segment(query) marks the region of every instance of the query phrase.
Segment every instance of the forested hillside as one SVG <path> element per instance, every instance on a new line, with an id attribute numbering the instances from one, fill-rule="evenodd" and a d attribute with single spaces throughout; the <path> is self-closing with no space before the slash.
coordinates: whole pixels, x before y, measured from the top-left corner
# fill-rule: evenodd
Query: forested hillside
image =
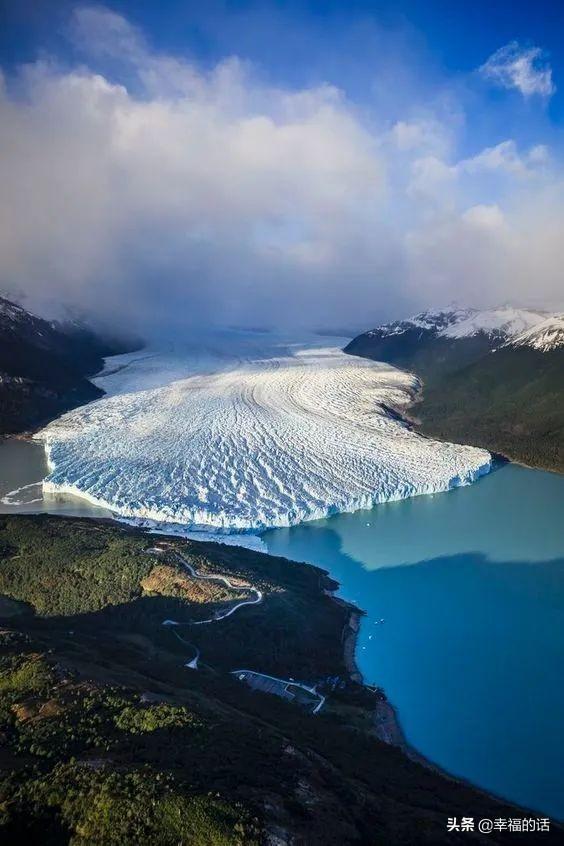
<path id="1" fill-rule="evenodd" d="M 387 362 L 416 373 L 422 379 L 422 391 L 411 415 L 423 433 L 444 439 L 483 447 L 529 465 L 564 472 L 564 322 L 561 316 L 504 308 L 480 312 L 473 310 L 426 312 L 408 320 L 384 325 L 354 338 L 344 350 L 348 353 Z"/>

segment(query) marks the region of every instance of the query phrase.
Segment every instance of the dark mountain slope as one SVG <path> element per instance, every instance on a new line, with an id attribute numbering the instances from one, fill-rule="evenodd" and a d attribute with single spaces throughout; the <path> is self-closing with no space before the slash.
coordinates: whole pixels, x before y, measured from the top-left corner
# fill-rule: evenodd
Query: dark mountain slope
<path id="1" fill-rule="evenodd" d="M 439 377 L 431 377 L 425 387 L 422 402 L 418 409 L 423 433 L 484 447 L 530 465 L 564 472 L 564 348 L 543 352 L 526 347 L 504 347 L 481 358 L 468 366 Z"/>
<path id="2" fill-rule="evenodd" d="M 104 356 L 135 348 L 135 344 L 102 339 L 78 324 L 55 324 L 33 315 L 14 303 L 0 297 L 0 435 L 19 432 L 35 426 L 67 409 L 96 398 L 103 393 L 86 378 L 101 370 Z"/>
<path id="3" fill-rule="evenodd" d="M 492 350 L 492 338 L 482 333 L 472 337 L 457 339 L 438 336 L 433 330 L 410 327 L 400 334 L 392 335 L 379 334 L 377 330 L 361 335 L 354 339 L 346 346 L 344 351 L 350 354 L 391 363 L 400 368 L 414 371 L 424 379 L 453 371 L 472 363 Z"/>
<path id="4" fill-rule="evenodd" d="M 344 350 L 348 353 L 391 363 L 399 367 L 413 371 L 422 377 L 425 386 L 416 413 L 423 432 L 428 435 L 484 447 L 530 465 L 564 472 L 564 322 L 559 315 L 543 316 L 539 313 L 515 310 L 506 308 L 481 312 L 471 310 L 468 318 L 460 311 L 426 312 L 408 320 L 385 325 L 365 333 L 352 340 Z"/>

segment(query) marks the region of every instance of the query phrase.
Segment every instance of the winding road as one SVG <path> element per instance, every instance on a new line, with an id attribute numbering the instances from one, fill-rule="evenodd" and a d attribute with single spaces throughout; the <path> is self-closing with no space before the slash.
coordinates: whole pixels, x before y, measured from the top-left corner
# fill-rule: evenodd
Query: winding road
<path id="1" fill-rule="evenodd" d="M 263 601 L 263 595 L 261 591 L 252 586 L 246 586 L 234 585 L 227 577 L 219 575 L 208 575 L 199 573 L 178 552 L 173 555 L 190 573 L 193 578 L 204 581 L 215 581 L 224 584 L 228 589 L 236 591 L 249 591 L 255 593 L 255 599 L 242 601 L 231 608 L 218 612 L 212 617 L 206 620 L 198 621 L 179 622 L 167 619 L 163 621 L 163 625 L 173 626 L 192 625 L 201 625 L 219 621 L 228 617 L 243 606 L 250 605 L 256 605 Z"/>
<path id="2" fill-rule="evenodd" d="M 172 556 L 184 566 L 193 578 L 198 580 L 219 582 L 231 590 L 240 591 L 252 591 L 255 595 L 254 599 L 241 601 L 234 606 L 223 611 L 218 612 L 212 617 L 206 620 L 181 622 L 170 619 L 165 619 L 161 625 L 169 627 L 192 626 L 217 622 L 228 617 L 243 606 L 259 604 L 263 599 L 263 593 L 252 585 L 246 586 L 234 585 L 227 577 L 220 575 L 212 575 L 199 573 L 180 553 L 175 552 Z M 198 669 L 198 664 L 201 653 L 200 649 L 174 631 L 177 639 L 194 650 L 195 656 L 184 665 L 191 669 Z M 147 553 L 154 555 L 163 555 L 168 550 L 155 547 L 147 549 Z"/>
<path id="3" fill-rule="evenodd" d="M 244 606 L 259 604 L 263 599 L 263 592 L 251 585 L 247 586 L 235 585 L 224 575 L 211 575 L 199 573 L 180 553 L 175 552 L 172 556 L 186 568 L 194 579 L 220 582 L 231 590 L 240 591 L 244 590 L 254 592 L 255 598 L 251 600 L 245 600 L 222 612 L 218 612 L 211 618 L 201 621 L 180 622 L 170 619 L 165 619 L 161 625 L 170 627 L 193 626 L 217 622 L 228 617 Z M 318 714 L 325 702 L 325 697 L 313 687 L 297 682 L 292 679 L 282 679 L 252 670 L 234 670 L 230 673 L 242 681 L 247 681 L 248 677 L 254 677 L 279 683 L 287 689 L 293 687 L 300 688 L 317 697 L 318 701 L 311 714 Z M 199 648 L 179 635 L 177 631 L 173 631 L 177 639 L 194 650 L 195 655 L 185 666 L 191 669 L 198 669 L 198 664 L 201 653 Z M 161 555 L 167 550 L 154 547 L 147 550 L 148 554 Z"/>

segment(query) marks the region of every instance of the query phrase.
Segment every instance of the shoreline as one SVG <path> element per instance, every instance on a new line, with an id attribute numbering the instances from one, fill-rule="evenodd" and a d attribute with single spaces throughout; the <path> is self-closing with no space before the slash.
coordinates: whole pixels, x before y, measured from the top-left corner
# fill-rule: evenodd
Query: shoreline
<path id="1" fill-rule="evenodd" d="M 375 695 L 375 705 L 373 713 L 373 724 L 375 736 L 381 741 L 389 745 L 398 747 L 406 756 L 430 769 L 437 770 L 438 768 L 408 743 L 403 730 L 396 707 L 390 702 L 383 688 L 366 684 L 356 661 L 356 650 L 362 619 L 366 615 L 364 611 L 351 606 L 349 618 L 343 630 L 343 650 L 344 660 L 350 679 Z M 350 605 L 336 596 L 332 596 L 334 601 Z"/>
<path id="2" fill-rule="evenodd" d="M 342 640 L 343 646 L 343 653 L 345 666 L 352 681 L 365 686 L 363 677 L 356 662 L 356 649 L 362 616 L 366 616 L 364 612 L 351 607 L 349 618 L 343 630 Z M 344 602 L 334 595 L 333 600 L 339 602 Z"/>
<path id="3" fill-rule="evenodd" d="M 328 576 L 337 587 L 333 590 L 327 590 L 333 601 L 350 609 L 348 619 L 343 628 L 342 639 L 344 663 L 351 681 L 361 686 L 375 695 L 375 705 L 372 718 L 375 736 L 381 741 L 389 745 L 398 747 L 406 756 L 430 769 L 437 770 L 436 766 L 422 755 L 408 743 L 403 730 L 396 707 L 389 700 L 383 688 L 366 684 L 357 663 L 356 656 L 356 650 L 362 619 L 367 615 L 364 611 L 335 595 L 341 585 Z"/>

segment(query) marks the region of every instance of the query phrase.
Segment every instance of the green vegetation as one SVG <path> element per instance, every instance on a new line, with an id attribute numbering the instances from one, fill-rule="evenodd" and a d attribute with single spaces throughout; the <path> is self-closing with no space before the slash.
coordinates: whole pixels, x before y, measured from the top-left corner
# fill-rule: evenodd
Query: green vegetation
<path id="1" fill-rule="evenodd" d="M 210 795 L 191 795 L 165 773 L 145 767 L 125 772 L 110 771 L 96 762 L 92 765 L 71 762 L 55 766 L 48 776 L 31 779 L 14 791 L 11 802 L 21 814 L 39 814 L 44 826 L 44 842 L 68 843 L 72 846 L 122 846 L 126 844 L 149 843 L 158 846 L 177 846 L 180 842 L 197 846 L 232 846 L 257 843 L 252 822 L 242 808 Z M 25 827 L 19 830 L 14 826 L 14 810 L 5 822 L 7 832 L 13 836 L 26 832 Z"/>
<path id="2" fill-rule="evenodd" d="M 184 601 L 179 605 L 186 613 L 185 602 L 189 602 L 194 619 L 200 616 L 197 605 L 204 605 L 203 614 L 207 613 L 213 604 L 242 598 L 238 591 L 231 591 L 213 582 L 200 582 L 191 578 L 184 567 L 172 556 L 165 562 L 147 552 L 150 545 L 147 538 L 125 531 L 120 533 L 104 524 L 80 523 L 80 531 L 76 531 L 77 524 L 72 522 L 38 522 L 34 520 L 4 521 L 0 517 L 0 556 L 3 560 L 0 576 L 0 592 L 29 605 L 40 615 L 56 617 L 95 612 L 110 606 L 121 606 L 141 597 L 166 597 Z M 171 602 L 170 609 L 176 609 L 179 603 Z"/>
<path id="3" fill-rule="evenodd" d="M 382 744 L 375 736 L 372 716 L 378 694 L 350 681 L 343 665 L 342 632 L 351 610 L 323 593 L 330 582 L 321 570 L 237 548 L 175 541 L 158 558 L 145 552 L 156 539 L 106 522 L 42 517 L 7 517 L 0 520 L 0 575 L 3 592 L 28 604 L 26 612 L 2 618 L 0 605 L 0 843 L 36 846 L 209 846 L 257 846 L 272 839 L 318 846 L 451 843 L 445 827 L 446 816 L 510 817 L 518 811 L 410 761 L 399 749 Z M 173 567 L 177 548 L 201 571 L 220 573 L 261 587 L 266 600 L 210 625 L 182 629 L 203 650 L 198 672 L 185 667 L 187 647 L 160 624 L 170 611 L 190 619 L 196 607 L 214 608 L 216 598 L 204 602 L 185 585 L 178 595 L 145 594 L 141 584 L 156 567 Z M 239 665 L 318 682 L 329 698 L 326 708 L 316 718 L 280 698 L 254 692 L 225 672 Z M 323 681 L 326 675 L 341 679 L 336 689 Z M 488 843 L 506 842 L 503 834 L 491 834 Z"/>
<path id="4" fill-rule="evenodd" d="M 113 534 L 103 528 L 78 534 L 72 522 L 40 523 L 28 519 L 21 521 L 2 521 L 0 556 L 4 556 L 0 576 L 0 592 L 30 604 L 41 615 L 69 615 L 102 609 L 109 604 L 118 605 L 141 595 L 140 580 L 150 573 L 155 561 L 143 552 L 147 544 L 124 534 Z"/>
<path id="5" fill-rule="evenodd" d="M 151 732 L 161 729 L 191 727 L 197 729 L 204 725 L 198 717 L 183 706 L 176 706 L 166 703 L 158 703 L 141 708 L 137 705 L 132 705 L 125 708 L 120 712 L 115 721 L 118 728 L 133 734 Z"/>
<path id="6" fill-rule="evenodd" d="M 560 349 L 545 353 L 527 348 L 510 349 L 506 348 L 492 353 L 465 367 L 438 378 L 429 377 L 424 389 L 423 400 L 417 410 L 423 432 L 435 436 L 484 447 L 531 466 L 564 471 L 564 350 Z"/>
<path id="7" fill-rule="evenodd" d="M 5 694 L 12 693 L 16 694 L 39 693 L 46 688 L 51 680 L 52 675 L 50 667 L 41 656 L 34 655 L 24 659 L 17 655 L 12 661 L 8 661 L 6 665 L 0 664 L 0 692 Z"/>
<path id="8" fill-rule="evenodd" d="M 422 432 L 430 436 L 483 447 L 528 465 L 564 472 L 564 348 L 544 353 L 528 347 L 502 347 L 492 352 L 490 339 L 483 335 L 460 339 L 437 337 L 433 334 L 412 330 L 395 336 L 383 337 L 366 333 L 355 338 L 344 350 L 349 353 L 392 363 L 397 366 L 414 372 L 424 380 L 423 396 L 415 410 Z"/>

